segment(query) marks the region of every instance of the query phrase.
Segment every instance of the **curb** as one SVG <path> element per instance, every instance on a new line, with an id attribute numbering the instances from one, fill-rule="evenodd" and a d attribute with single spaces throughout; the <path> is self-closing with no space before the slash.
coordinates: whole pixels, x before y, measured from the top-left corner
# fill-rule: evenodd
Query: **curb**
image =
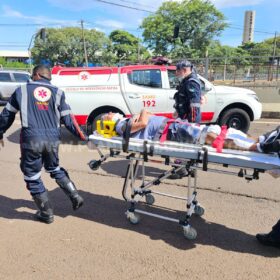
<path id="1" fill-rule="evenodd" d="M 276 119 L 280 119 L 280 109 L 279 107 L 279 112 L 265 111 L 262 112 L 261 117 L 262 118 L 267 118 Z"/>

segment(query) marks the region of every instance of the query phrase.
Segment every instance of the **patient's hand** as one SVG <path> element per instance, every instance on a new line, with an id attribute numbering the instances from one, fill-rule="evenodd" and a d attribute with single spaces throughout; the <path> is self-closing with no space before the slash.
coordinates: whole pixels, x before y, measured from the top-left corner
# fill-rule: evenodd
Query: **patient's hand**
<path id="1" fill-rule="evenodd" d="M 253 145 L 249 147 L 249 151 L 258 151 L 257 147 L 257 143 L 253 144 Z"/>
<path id="2" fill-rule="evenodd" d="M 135 114 L 132 118 L 132 123 L 137 123 L 139 120 L 140 116 L 138 113 L 136 116 Z"/>

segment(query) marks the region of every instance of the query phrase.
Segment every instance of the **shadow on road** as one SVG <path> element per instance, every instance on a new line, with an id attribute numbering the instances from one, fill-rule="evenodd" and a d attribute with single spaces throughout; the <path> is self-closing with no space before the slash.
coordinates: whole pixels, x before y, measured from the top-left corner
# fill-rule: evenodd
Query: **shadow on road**
<path id="1" fill-rule="evenodd" d="M 102 163 L 100 167 L 102 169 L 109 174 L 117 175 L 118 176 L 125 177 L 127 167 L 129 163 L 129 160 L 113 160 L 115 161 L 110 161 Z M 152 177 L 156 177 L 163 173 L 165 171 L 162 169 L 158 168 L 149 166 L 145 166 L 145 176 Z M 138 175 L 141 178 L 142 171 L 141 166 L 139 166 Z"/>
<path id="2" fill-rule="evenodd" d="M 99 195 L 88 192 L 80 191 L 85 200 L 85 205 L 76 212 L 72 211 L 70 201 L 58 187 L 50 193 L 50 197 L 54 206 L 55 215 L 63 218 L 71 215 L 93 222 L 103 224 L 107 226 L 128 230 L 149 236 L 153 240 L 162 240 L 171 246 L 181 250 L 189 250 L 195 248 L 196 244 L 214 246 L 229 251 L 263 256 L 273 258 L 280 256 L 280 250 L 265 247 L 258 244 L 254 236 L 236 229 L 230 228 L 217 223 L 211 223 L 199 217 L 192 216 L 191 224 L 198 232 L 197 240 L 192 241 L 186 240 L 183 235 L 182 230 L 180 226 L 170 222 L 142 215 L 140 223 L 137 225 L 130 224 L 125 217 L 124 213 L 128 206 L 125 201 L 108 196 Z M 7 219 L 21 219 L 32 220 L 34 216 L 29 213 L 16 211 L 19 208 L 26 207 L 35 210 L 35 205 L 31 200 L 13 199 L 0 195 L 0 210 L 1 216 Z M 155 208 L 156 213 L 167 216 L 176 216 L 184 214 L 169 209 Z M 145 208 L 150 206 L 141 205 L 140 208 Z"/>
<path id="3" fill-rule="evenodd" d="M 81 145 L 86 145 L 86 142 L 78 140 L 80 139 L 70 133 L 65 127 L 62 127 L 61 130 L 61 142 L 62 144 Z M 16 131 L 7 136 L 8 141 L 13 142 L 11 143 L 19 144 L 20 142 L 20 135 L 21 129 L 17 129 Z"/>

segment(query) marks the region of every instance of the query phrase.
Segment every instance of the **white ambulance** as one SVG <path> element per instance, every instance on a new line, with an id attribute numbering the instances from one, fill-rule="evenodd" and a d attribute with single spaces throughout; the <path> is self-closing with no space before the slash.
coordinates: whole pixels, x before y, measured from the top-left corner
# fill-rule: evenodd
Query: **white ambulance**
<path id="1" fill-rule="evenodd" d="M 178 81 L 175 75 L 175 67 L 162 65 L 129 65 L 131 66 L 115 67 L 73 68 L 61 67 L 54 67 L 52 71 L 52 83 L 64 90 L 67 102 L 71 107 L 74 114 L 79 124 L 87 126 L 87 130 L 90 134 L 95 127 L 95 124 L 102 114 L 110 111 L 115 112 L 119 112 L 127 116 L 139 113 L 142 107 L 157 115 L 163 115 L 172 118 L 174 101 L 173 97 L 175 93 Z M 207 102 L 202 105 L 202 122 L 223 124 L 240 129 L 246 132 L 249 128 L 250 122 L 261 118 L 262 106 L 255 92 L 251 90 L 242 88 L 222 86 L 215 86 L 201 76 L 199 76 L 204 92 L 207 98 Z"/>

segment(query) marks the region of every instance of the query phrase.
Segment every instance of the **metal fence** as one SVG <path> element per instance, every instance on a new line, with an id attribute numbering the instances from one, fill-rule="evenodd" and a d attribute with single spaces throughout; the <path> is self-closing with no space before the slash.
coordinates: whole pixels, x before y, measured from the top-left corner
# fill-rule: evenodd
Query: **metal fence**
<path id="1" fill-rule="evenodd" d="M 242 57 L 243 61 L 244 62 L 237 60 L 241 58 L 231 57 L 207 58 L 201 58 L 195 59 L 183 58 L 189 60 L 194 64 L 195 68 L 198 73 L 211 81 L 227 83 L 230 84 L 251 83 L 255 84 L 276 82 L 280 81 L 280 57 L 270 58 L 272 57 L 248 57 L 245 64 Z M 118 66 L 132 64 L 126 61 L 125 61 L 117 64 Z M 17 69 L 31 72 L 30 65 L 23 69 Z M 173 60 L 172 64 L 175 64 L 182 59 L 177 59 Z M 139 64 L 144 64 L 151 63 L 151 61 L 143 61 Z M 3 67 L 5 69 L 9 68 Z M 251 63 L 248 61 L 252 61 Z"/>
<path id="2" fill-rule="evenodd" d="M 246 82 L 251 83 L 272 82 L 276 82 L 280 81 L 280 61 L 279 57 L 272 60 L 271 57 L 259 57 L 259 61 L 255 57 L 255 61 L 251 63 L 247 61 L 246 64 L 240 62 L 235 58 L 217 58 L 189 59 L 195 66 L 195 68 L 198 73 L 211 81 L 222 81 L 233 84 L 238 83 L 244 83 Z M 228 63 L 225 61 L 231 61 L 233 60 L 236 59 L 236 63 Z M 249 59 L 253 60 L 252 58 Z"/>

